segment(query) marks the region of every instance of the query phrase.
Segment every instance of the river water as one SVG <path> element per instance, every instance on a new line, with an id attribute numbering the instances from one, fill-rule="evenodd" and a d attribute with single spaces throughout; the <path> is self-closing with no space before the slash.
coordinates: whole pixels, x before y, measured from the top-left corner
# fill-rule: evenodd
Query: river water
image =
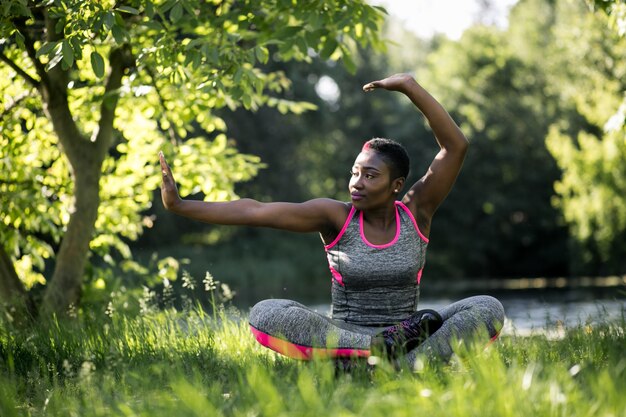
<path id="1" fill-rule="evenodd" d="M 617 320 L 626 321 L 626 299 L 563 300 L 507 296 L 498 297 L 504 306 L 506 317 L 502 334 L 517 335 L 524 336 L 534 334 L 543 334 L 552 338 L 558 338 L 562 336 L 566 328 L 581 325 L 592 325 L 604 322 Z M 420 302 L 420 308 L 430 308 L 437 309 L 449 304 L 455 300 L 449 299 L 433 299 Z"/>
<path id="2" fill-rule="evenodd" d="M 626 292 L 623 288 L 606 290 L 601 290 L 588 288 L 584 289 L 556 289 L 533 291 L 501 291 L 491 294 L 501 301 L 505 310 L 506 318 L 502 334 L 525 336 L 535 334 L 543 334 L 550 338 L 561 338 L 567 328 L 582 325 L 593 325 L 609 321 L 620 321 L 626 324 Z M 443 297 L 422 297 L 419 302 L 419 309 L 439 309 L 471 294 L 465 294 Z M 330 307 L 326 304 L 317 304 L 312 307 L 321 313 L 326 314 L 330 312 Z"/>

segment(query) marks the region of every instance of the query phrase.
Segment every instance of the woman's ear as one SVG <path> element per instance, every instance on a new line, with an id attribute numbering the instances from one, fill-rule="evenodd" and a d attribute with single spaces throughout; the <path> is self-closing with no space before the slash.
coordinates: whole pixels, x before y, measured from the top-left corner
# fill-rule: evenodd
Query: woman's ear
<path id="1" fill-rule="evenodd" d="M 402 189 L 404 185 L 405 179 L 404 177 L 399 177 L 392 182 L 393 186 L 393 191 L 396 193 L 400 192 Z"/>

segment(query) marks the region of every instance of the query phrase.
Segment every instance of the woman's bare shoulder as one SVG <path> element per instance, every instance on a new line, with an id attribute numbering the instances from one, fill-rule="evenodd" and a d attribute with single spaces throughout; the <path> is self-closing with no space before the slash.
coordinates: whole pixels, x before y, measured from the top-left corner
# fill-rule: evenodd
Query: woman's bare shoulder
<path id="1" fill-rule="evenodd" d="M 351 203 L 341 201 L 328 198 L 317 198 L 319 199 L 310 200 L 306 203 L 323 210 L 329 220 L 328 227 L 321 231 L 320 233 L 324 242 L 331 242 L 339 233 L 346 221 L 352 207 Z"/>

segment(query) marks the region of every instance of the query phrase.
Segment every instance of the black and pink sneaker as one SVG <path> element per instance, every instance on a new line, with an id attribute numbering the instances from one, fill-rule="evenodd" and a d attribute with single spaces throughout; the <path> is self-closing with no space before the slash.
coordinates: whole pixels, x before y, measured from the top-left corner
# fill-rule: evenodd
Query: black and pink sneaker
<path id="1" fill-rule="evenodd" d="M 371 350 L 372 354 L 395 358 L 413 349 L 418 346 L 441 327 L 443 320 L 439 313 L 433 310 L 426 309 L 417 311 L 408 318 L 397 324 L 387 328 L 373 337 L 371 344 Z"/>

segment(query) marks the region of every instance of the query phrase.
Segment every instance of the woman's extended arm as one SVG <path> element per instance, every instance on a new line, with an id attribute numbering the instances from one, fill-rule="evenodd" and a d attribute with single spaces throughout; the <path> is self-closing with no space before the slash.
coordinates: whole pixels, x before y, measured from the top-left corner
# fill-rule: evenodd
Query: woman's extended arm
<path id="1" fill-rule="evenodd" d="M 239 225 L 269 227 L 297 232 L 319 232 L 330 235 L 345 218 L 346 207 L 344 203 L 329 199 L 316 199 L 301 203 L 263 203 L 250 199 L 243 199 L 226 202 L 210 202 L 181 199 L 178 192 L 171 170 L 161 151 L 159 155 L 162 174 L 162 185 L 161 190 L 163 203 L 166 209 L 182 216 L 207 223 L 225 225 Z"/>
<path id="2" fill-rule="evenodd" d="M 413 185 L 406 195 L 403 200 L 418 217 L 419 226 L 426 235 L 429 231 L 430 221 L 434 213 L 450 191 L 461 169 L 469 144 L 466 138 L 457 125 L 440 103 L 434 98 L 408 74 L 397 74 L 379 81 L 368 83 L 363 88 L 366 92 L 378 88 L 401 92 L 406 95 L 425 116 L 434 133 L 440 149 L 424 176 Z"/>

